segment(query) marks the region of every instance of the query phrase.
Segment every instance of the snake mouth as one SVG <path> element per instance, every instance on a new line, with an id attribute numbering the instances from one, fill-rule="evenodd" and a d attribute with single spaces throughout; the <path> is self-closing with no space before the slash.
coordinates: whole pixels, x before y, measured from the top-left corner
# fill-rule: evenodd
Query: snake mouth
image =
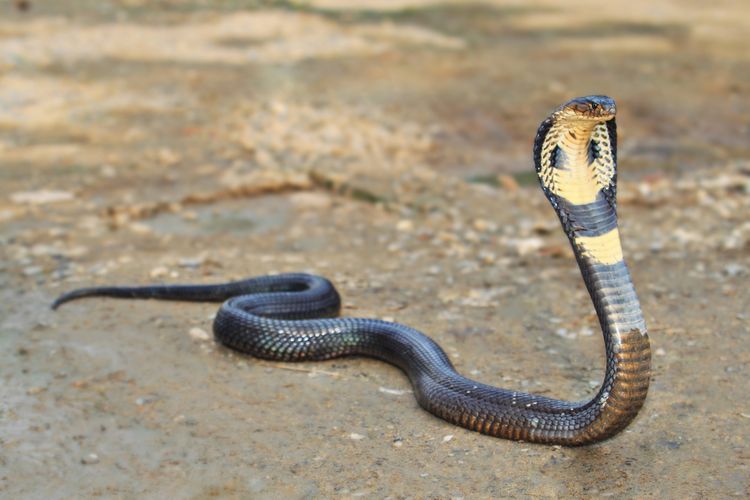
<path id="1" fill-rule="evenodd" d="M 598 122 L 607 121 L 615 118 L 616 112 L 616 105 L 614 100 L 607 96 L 595 95 L 573 99 L 562 105 L 555 113 L 557 120 L 584 121 L 593 121 Z"/>

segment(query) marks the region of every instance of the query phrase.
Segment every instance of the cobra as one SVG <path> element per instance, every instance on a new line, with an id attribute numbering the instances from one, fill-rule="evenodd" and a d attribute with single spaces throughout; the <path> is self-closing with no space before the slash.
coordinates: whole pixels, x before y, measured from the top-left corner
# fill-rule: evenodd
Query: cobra
<path id="1" fill-rule="evenodd" d="M 280 274 L 215 285 L 163 285 L 128 287 L 101 287 L 78 289 L 63 295 L 53 303 L 53 309 L 73 299 L 96 296 L 223 302 L 214 320 L 213 331 L 218 342 L 235 350 L 269 360 L 299 361 L 324 360 L 352 354 L 379 358 L 400 368 L 409 377 L 418 403 L 429 412 L 456 425 L 493 436 L 531 442 L 574 446 L 599 442 L 615 435 L 633 420 L 646 399 L 650 375 L 650 344 L 640 305 L 621 248 L 616 215 L 616 180 L 617 176 L 615 102 L 606 96 L 589 96 L 571 100 L 553 112 L 539 127 L 533 147 L 534 161 L 543 192 L 553 206 L 568 237 L 600 323 L 604 339 L 606 362 L 605 377 L 596 395 L 588 401 L 570 402 L 487 385 L 460 375 L 439 345 L 421 332 L 401 324 L 366 318 L 339 318 L 340 296 L 327 279 L 309 274 Z"/>

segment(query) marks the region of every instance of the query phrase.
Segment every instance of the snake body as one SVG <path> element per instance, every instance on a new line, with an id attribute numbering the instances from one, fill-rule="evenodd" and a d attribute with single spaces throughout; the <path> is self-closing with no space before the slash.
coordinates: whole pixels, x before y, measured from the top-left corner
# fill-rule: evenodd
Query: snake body
<path id="1" fill-rule="evenodd" d="M 223 302 L 215 318 L 213 329 L 217 341 L 238 351 L 269 360 L 300 361 L 329 359 L 349 355 L 362 355 L 381 359 L 398 367 L 410 378 L 418 404 L 428 411 L 456 425 L 501 438 L 570 446 L 594 443 L 614 436 L 633 420 L 646 399 L 650 375 L 650 345 L 638 298 L 622 255 L 616 217 L 616 133 L 614 100 L 604 96 L 589 96 L 568 101 L 541 123 L 534 144 L 534 160 L 543 190 L 558 215 L 568 237 L 599 320 L 604 338 L 607 365 L 603 382 L 597 394 L 588 401 L 570 402 L 486 385 L 460 375 L 440 346 L 423 333 L 401 324 L 366 318 L 338 318 L 341 297 L 327 279 L 309 274 L 281 274 L 216 285 L 172 285 L 84 288 L 64 294 L 53 304 L 53 308 L 76 298 L 96 296 Z"/>

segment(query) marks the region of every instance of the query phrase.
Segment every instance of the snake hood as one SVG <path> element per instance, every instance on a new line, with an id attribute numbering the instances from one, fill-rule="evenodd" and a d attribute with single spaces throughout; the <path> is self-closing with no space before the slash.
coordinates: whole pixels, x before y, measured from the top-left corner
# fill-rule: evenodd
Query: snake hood
<path id="1" fill-rule="evenodd" d="M 571 239 L 581 236 L 597 236 L 607 233 L 616 227 L 617 137 L 615 116 L 616 105 L 614 100 L 606 96 L 595 95 L 573 99 L 562 105 L 542 122 L 537 132 L 533 154 L 535 166 L 542 189 L 560 218 L 564 230 Z M 593 212 L 598 213 L 602 217 L 590 217 Z"/>

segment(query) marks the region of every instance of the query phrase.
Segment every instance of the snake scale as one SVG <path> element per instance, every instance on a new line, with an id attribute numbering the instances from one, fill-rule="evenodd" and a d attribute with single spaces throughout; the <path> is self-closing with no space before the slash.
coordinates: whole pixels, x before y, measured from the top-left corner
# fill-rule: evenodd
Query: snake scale
<path id="1" fill-rule="evenodd" d="M 603 383 L 592 400 L 571 402 L 486 385 L 460 375 L 440 346 L 423 333 L 401 324 L 366 318 L 338 318 L 341 297 L 326 278 L 305 274 L 280 274 L 215 285 L 168 285 L 82 288 L 63 295 L 54 302 L 53 309 L 73 299 L 96 296 L 223 302 L 212 326 L 218 343 L 262 359 L 292 361 L 324 360 L 353 354 L 378 358 L 399 367 L 410 378 L 418 404 L 428 411 L 456 425 L 497 437 L 532 442 L 577 446 L 601 441 L 616 435 L 633 420 L 646 399 L 650 375 L 650 343 L 638 299 L 622 254 L 616 218 L 616 146 L 615 102 L 606 96 L 589 96 L 571 100 L 560 107 L 541 123 L 534 142 L 533 158 L 543 191 L 553 206 L 568 237 L 600 323 L 605 343 L 606 367 Z"/>

